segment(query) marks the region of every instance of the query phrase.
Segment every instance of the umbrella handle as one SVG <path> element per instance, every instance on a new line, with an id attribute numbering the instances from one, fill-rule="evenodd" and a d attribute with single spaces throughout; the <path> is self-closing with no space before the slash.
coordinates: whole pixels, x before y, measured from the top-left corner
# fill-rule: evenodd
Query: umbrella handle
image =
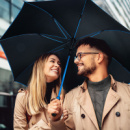
<path id="1" fill-rule="evenodd" d="M 52 112 L 52 116 L 54 117 L 58 114 L 53 113 Z"/>
<path id="2" fill-rule="evenodd" d="M 54 117 L 58 114 L 53 113 L 52 112 L 52 116 Z M 59 100 L 60 100 L 60 97 L 59 96 L 55 97 Z"/>
<path id="3" fill-rule="evenodd" d="M 63 76 L 63 77 L 60 88 L 57 98 L 59 100 L 60 100 L 60 96 L 62 88 L 64 81 L 66 73 L 68 66 L 70 58 L 70 56 L 69 54 L 67 61 L 65 69 Z M 52 112 L 52 116 L 54 117 L 58 114 L 53 113 Z"/>

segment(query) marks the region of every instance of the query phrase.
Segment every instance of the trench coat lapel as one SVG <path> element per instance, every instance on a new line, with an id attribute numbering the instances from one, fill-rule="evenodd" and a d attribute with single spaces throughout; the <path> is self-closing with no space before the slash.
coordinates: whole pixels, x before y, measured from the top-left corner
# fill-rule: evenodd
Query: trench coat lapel
<path id="1" fill-rule="evenodd" d="M 85 91 L 80 93 L 77 99 L 78 102 L 81 107 L 85 112 L 90 119 L 98 130 L 99 130 L 99 128 L 95 113 L 91 99 L 87 88 L 87 85 L 84 81 L 83 86 L 87 89 Z"/>
<path id="2" fill-rule="evenodd" d="M 102 123 L 105 117 L 114 106 L 120 99 L 120 97 L 112 88 L 111 86 L 110 89 L 106 98 L 106 99 L 103 112 L 102 121 Z"/>

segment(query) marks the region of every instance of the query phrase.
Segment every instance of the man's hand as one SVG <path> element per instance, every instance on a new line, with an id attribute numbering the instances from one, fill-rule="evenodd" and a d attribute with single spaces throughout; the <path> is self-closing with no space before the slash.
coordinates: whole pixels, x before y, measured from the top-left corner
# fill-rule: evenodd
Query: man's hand
<path id="1" fill-rule="evenodd" d="M 60 100 L 56 99 L 54 99 L 54 100 L 49 103 L 51 104 L 48 104 L 48 113 L 51 120 L 54 121 L 60 120 L 60 118 L 63 112 L 63 98 L 64 97 L 60 96 Z M 57 115 L 55 117 L 51 115 L 54 113 Z"/>
<path id="2" fill-rule="evenodd" d="M 68 117 L 68 111 L 65 109 L 63 109 L 63 120 L 65 121 Z"/>

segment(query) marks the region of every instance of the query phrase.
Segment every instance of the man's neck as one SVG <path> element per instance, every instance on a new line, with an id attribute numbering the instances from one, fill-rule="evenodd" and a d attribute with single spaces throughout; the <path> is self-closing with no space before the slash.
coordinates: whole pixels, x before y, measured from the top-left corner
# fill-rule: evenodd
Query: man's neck
<path id="1" fill-rule="evenodd" d="M 106 71 L 100 71 L 102 70 L 98 71 L 98 70 L 94 72 L 94 73 L 87 76 L 89 80 L 93 82 L 97 82 L 101 81 L 107 77 L 108 77 L 108 72 Z"/>

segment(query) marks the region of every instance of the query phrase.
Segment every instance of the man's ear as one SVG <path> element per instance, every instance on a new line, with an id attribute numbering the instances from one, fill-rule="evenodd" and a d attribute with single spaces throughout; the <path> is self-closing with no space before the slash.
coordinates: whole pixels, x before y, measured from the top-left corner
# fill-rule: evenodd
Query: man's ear
<path id="1" fill-rule="evenodd" d="M 103 53 L 99 53 L 97 58 L 97 62 L 100 64 L 104 59 L 104 54 Z"/>

